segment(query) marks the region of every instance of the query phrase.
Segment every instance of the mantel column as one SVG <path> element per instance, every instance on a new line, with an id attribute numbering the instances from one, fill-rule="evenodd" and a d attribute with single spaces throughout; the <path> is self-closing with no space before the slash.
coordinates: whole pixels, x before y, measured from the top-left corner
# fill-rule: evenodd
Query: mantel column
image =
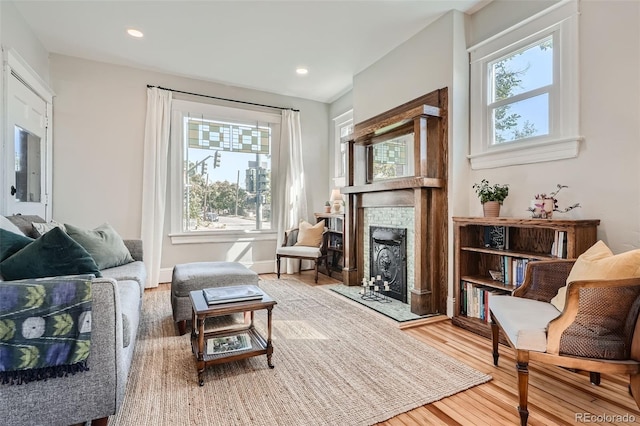
<path id="1" fill-rule="evenodd" d="M 415 226 L 414 239 L 414 254 L 415 258 L 414 269 L 414 287 L 411 291 L 410 302 L 411 312 L 417 315 L 424 315 L 438 311 L 435 303 L 431 277 L 432 273 L 432 266 L 428 255 L 434 248 L 431 231 L 428 227 L 428 216 L 429 212 L 428 203 L 428 190 L 424 188 L 416 188 L 414 192 Z"/>

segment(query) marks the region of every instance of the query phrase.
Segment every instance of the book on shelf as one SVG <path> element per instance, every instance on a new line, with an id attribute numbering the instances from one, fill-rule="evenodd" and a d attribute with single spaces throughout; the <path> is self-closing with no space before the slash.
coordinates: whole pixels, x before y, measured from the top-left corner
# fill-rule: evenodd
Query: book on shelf
<path id="1" fill-rule="evenodd" d="M 484 226 L 484 245 L 486 248 L 509 249 L 509 241 L 508 243 L 509 236 L 508 227 L 504 226 Z"/>
<path id="2" fill-rule="evenodd" d="M 555 257 L 562 258 L 567 258 L 567 231 L 556 231 L 554 237 L 554 242 L 552 246 L 551 255 Z"/>
<path id="3" fill-rule="evenodd" d="M 242 286 L 232 286 L 203 289 L 203 294 L 207 304 L 211 305 L 218 304 L 262 299 L 264 294 L 257 286 L 251 285 L 244 285 Z"/>
<path id="4" fill-rule="evenodd" d="M 219 354 L 248 350 L 252 348 L 250 336 L 245 333 L 236 335 L 211 338 L 207 340 L 207 345 L 206 352 L 208 355 Z"/>
<path id="5" fill-rule="evenodd" d="M 491 294 L 500 295 L 509 294 L 507 292 L 497 289 L 474 285 L 470 282 L 462 281 L 460 285 L 460 314 L 469 318 L 475 318 L 488 323 L 490 319 L 489 306 L 489 299 Z"/>

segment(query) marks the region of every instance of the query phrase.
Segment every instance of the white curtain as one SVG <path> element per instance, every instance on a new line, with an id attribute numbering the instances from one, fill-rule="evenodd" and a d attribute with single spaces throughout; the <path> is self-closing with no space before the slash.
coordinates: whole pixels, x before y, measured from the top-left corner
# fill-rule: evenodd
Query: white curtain
<path id="1" fill-rule="evenodd" d="M 144 258 L 148 274 L 146 287 L 158 287 L 163 237 L 163 232 L 166 201 L 170 125 L 172 92 L 156 88 L 147 88 L 147 108 L 145 128 L 144 153 L 143 180 L 141 235 L 143 243 Z"/>
<path id="2" fill-rule="evenodd" d="M 302 143 L 299 111 L 283 110 L 282 115 L 280 151 L 278 180 L 279 196 L 276 206 L 277 212 L 277 245 L 281 246 L 285 230 L 297 226 L 301 219 L 307 219 L 307 202 L 304 184 L 304 176 L 302 152 Z M 298 260 L 288 259 L 281 266 L 281 273 L 292 273 L 297 272 Z"/>

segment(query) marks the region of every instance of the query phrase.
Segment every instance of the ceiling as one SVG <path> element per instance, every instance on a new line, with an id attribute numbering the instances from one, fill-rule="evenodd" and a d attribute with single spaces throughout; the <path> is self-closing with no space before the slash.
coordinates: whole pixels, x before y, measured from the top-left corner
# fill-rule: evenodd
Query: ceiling
<path id="1" fill-rule="evenodd" d="M 488 0 L 354 1 L 245 1 L 185 0 L 103 1 L 94 0 L 72 1 L 47 0 L 43 1 L 15 0 L 14 4 L 43 45 L 49 52 L 156 71 L 198 79 L 324 102 L 332 102 L 351 88 L 352 78 L 449 10 L 454 9 L 469 13 L 485 4 Z M 126 34 L 126 28 L 136 28 L 144 33 L 144 38 L 136 39 Z M 308 75 L 298 76 L 295 71 L 300 65 L 309 69 Z"/>

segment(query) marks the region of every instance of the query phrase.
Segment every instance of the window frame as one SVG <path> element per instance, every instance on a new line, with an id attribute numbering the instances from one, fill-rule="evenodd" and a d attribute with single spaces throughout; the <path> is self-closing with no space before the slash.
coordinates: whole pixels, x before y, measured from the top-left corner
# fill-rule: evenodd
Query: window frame
<path id="1" fill-rule="evenodd" d="M 272 229 L 256 230 L 223 230 L 201 231 L 186 231 L 182 229 L 183 218 L 184 186 L 184 178 L 183 167 L 185 146 L 183 120 L 188 114 L 195 116 L 201 115 L 208 119 L 235 122 L 267 122 L 271 124 L 271 190 L 272 194 L 278 191 L 277 184 L 278 180 L 277 176 L 279 153 L 279 146 L 281 127 L 281 115 L 258 110 L 234 108 L 220 105 L 173 99 L 171 108 L 170 155 L 169 169 L 170 185 L 169 207 L 170 223 L 170 236 L 172 244 L 204 243 L 213 242 L 247 242 L 263 240 L 276 240 L 277 232 L 273 225 L 277 223 L 277 219 L 272 215 L 271 219 Z"/>
<path id="2" fill-rule="evenodd" d="M 353 127 L 353 108 L 333 118 L 334 134 L 334 187 L 342 187 L 346 185 L 345 180 L 346 173 L 348 166 L 346 163 L 347 159 L 345 159 L 345 170 L 342 169 L 342 153 L 341 149 L 344 144 L 346 150 L 346 143 L 342 144 L 341 129 L 344 127 L 349 125 Z"/>
<path id="3" fill-rule="evenodd" d="M 578 30 L 578 5 L 576 1 L 568 1 L 559 3 L 500 33 L 468 49 L 470 57 L 470 150 L 469 157 L 472 169 L 481 169 L 549 161 L 577 157 L 579 152 L 579 143 L 583 139 L 579 134 Z M 487 66 L 497 61 L 550 36 L 554 37 L 554 59 L 553 82 L 549 90 L 549 134 L 536 136 L 497 144 L 493 144 L 493 109 L 489 107 L 493 80 Z"/>

